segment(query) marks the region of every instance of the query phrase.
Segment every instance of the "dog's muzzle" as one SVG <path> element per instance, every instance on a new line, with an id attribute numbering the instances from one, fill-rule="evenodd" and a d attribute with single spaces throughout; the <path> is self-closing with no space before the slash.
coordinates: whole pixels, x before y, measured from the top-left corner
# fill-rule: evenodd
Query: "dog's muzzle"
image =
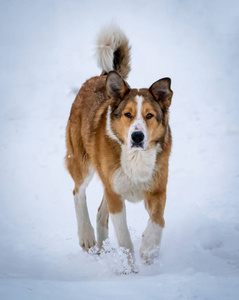
<path id="1" fill-rule="evenodd" d="M 145 137 L 143 133 L 144 132 L 138 131 L 134 132 L 133 132 L 131 136 L 132 142 L 132 148 L 136 147 L 137 148 L 144 148 L 143 146 L 143 142 Z"/>

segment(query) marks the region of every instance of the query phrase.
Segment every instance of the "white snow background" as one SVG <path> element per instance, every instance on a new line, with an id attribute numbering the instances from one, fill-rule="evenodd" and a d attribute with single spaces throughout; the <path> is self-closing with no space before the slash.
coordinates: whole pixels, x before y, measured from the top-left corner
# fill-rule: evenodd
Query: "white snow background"
<path id="1" fill-rule="evenodd" d="M 239 111 L 238 88 L 239 68 L 238 59 L 239 37 L 239 4 L 237 0 L 217 1 L 194 1 L 186 0 L 158 1 L 154 0 L 130 1 L 121 0 L 83 1 L 29 1 L 8 0 L 0 2 L 0 55 L 1 59 L 0 78 L 0 157 L 1 161 L 0 182 L 0 298 L 5 300 L 26 299 L 133 299 L 239 299 Z M 117 246 L 114 230 L 110 222 L 110 236 L 105 247 L 110 251 L 99 257 L 85 253 L 79 248 L 72 191 L 74 184 L 64 166 L 65 144 L 65 128 L 75 94 L 85 80 L 100 73 L 94 58 L 94 43 L 100 28 L 112 20 L 116 21 L 128 37 L 132 46 L 132 69 L 128 81 L 131 87 L 148 87 L 161 77 L 171 77 L 174 94 L 171 108 L 170 121 L 173 134 L 173 147 L 170 163 L 167 204 L 165 213 L 166 227 L 163 235 L 161 257 L 151 266 L 144 265 L 139 256 L 141 235 L 149 219 L 142 203 L 127 205 L 127 218 L 135 249 L 139 274 L 119 275 L 125 260 L 124 254 Z M 88 204 L 91 220 L 94 225 L 103 190 L 100 182 L 96 177 L 88 188 Z"/>

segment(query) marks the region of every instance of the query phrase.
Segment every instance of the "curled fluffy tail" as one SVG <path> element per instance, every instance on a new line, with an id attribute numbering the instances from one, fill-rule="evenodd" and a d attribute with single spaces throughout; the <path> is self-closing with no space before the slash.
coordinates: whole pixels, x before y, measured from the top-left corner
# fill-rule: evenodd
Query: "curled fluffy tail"
<path id="1" fill-rule="evenodd" d="M 129 43 L 127 38 L 121 29 L 115 25 L 112 24 L 107 27 L 103 28 L 98 35 L 97 44 L 96 56 L 97 60 L 97 64 L 102 70 L 102 74 L 107 73 L 113 70 L 117 71 L 121 75 L 123 79 L 126 79 L 130 71 L 130 48 Z"/>

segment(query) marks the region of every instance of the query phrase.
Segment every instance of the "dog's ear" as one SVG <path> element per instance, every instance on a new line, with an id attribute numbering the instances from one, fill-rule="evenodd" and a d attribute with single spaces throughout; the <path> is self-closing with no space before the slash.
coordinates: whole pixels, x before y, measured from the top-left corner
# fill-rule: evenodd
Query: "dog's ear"
<path id="1" fill-rule="evenodd" d="M 118 73 L 114 71 L 110 71 L 108 74 L 106 81 L 106 91 L 108 96 L 113 99 L 117 101 L 121 101 L 124 97 L 130 90 L 130 88 L 129 86 Z"/>
<path id="2" fill-rule="evenodd" d="M 171 79 L 169 78 L 164 78 L 157 81 L 150 86 L 149 90 L 159 104 L 162 109 L 167 110 L 171 104 L 171 100 L 173 95 L 173 91 L 171 89 Z"/>

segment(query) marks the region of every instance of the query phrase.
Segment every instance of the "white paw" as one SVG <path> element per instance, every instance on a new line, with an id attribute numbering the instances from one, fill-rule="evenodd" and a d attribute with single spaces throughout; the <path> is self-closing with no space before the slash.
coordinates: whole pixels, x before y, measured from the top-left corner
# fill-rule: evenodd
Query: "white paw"
<path id="1" fill-rule="evenodd" d="M 160 251 L 159 247 L 155 246 L 153 247 L 151 248 L 153 249 L 148 248 L 147 250 L 142 249 L 142 248 L 141 246 L 140 253 L 142 258 L 146 264 L 150 264 L 154 263 L 157 258 L 159 257 Z"/>
<path id="2" fill-rule="evenodd" d="M 91 248 L 95 246 L 96 242 L 95 238 L 94 231 L 93 227 L 91 225 L 89 226 L 85 226 L 82 228 L 78 230 L 79 239 L 79 243 L 83 250 L 86 251 L 87 251 Z"/>
<path id="3" fill-rule="evenodd" d="M 153 261 L 159 256 L 159 252 L 160 240 L 161 242 L 163 228 L 158 225 L 150 220 L 149 219 L 148 225 L 146 229 L 143 234 L 142 242 L 140 250 L 141 257 L 145 260 L 146 263 L 153 263 Z"/>

